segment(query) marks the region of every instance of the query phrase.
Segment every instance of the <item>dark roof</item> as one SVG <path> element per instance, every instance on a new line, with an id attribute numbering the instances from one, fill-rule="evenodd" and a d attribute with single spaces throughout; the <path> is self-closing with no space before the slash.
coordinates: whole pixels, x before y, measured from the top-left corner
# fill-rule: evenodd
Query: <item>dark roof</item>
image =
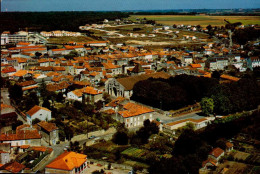
<path id="1" fill-rule="evenodd" d="M 167 73 L 163 72 L 155 72 L 157 73 L 150 74 L 146 74 L 135 76 L 123 78 L 116 79 L 123 87 L 124 85 L 125 90 L 132 90 L 135 84 L 138 82 L 143 80 L 147 80 L 149 78 L 162 78 L 167 79 L 171 77 L 172 76 Z"/>
<path id="2" fill-rule="evenodd" d="M 132 71 L 133 72 L 135 73 L 144 72 L 144 71 L 143 67 L 139 64 L 136 64 Z"/>

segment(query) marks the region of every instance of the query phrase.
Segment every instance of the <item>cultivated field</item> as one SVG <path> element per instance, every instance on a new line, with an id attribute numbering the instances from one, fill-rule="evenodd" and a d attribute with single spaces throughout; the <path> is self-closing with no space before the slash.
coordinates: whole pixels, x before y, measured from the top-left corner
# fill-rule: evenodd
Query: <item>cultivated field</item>
<path id="1" fill-rule="evenodd" d="M 166 25 L 180 24 L 189 25 L 197 25 L 206 26 L 210 24 L 210 25 L 219 26 L 223 26 L 225 25 L 224 18 L 232 23 L 235 22 L 240 22 L 245 25 L 254 24 L 259 24 L 260 26 L 260 16 L 201 16 L 181 15 L 133 15 L 128 18 L 134 21 L 139 18 L 140 19 L 146 18 L 148 20 L 154 20 L 158 23 Z"/>

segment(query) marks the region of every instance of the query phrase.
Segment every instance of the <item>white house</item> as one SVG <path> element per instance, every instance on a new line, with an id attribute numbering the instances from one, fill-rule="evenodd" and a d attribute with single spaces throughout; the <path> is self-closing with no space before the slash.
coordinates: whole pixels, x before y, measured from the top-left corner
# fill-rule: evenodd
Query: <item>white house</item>
<path id="1" fill-rule="evenodd" d="M 32 124 L 32 120 L 36 119 L 37 118 L 42 121 L 51 120 L 52 116 L 51 118 L 51 111 L 49 109 L 35 105 L 33 108 L 32 108 L 26 113 L 27 119 L 28 124 Z"/>
<path id="2" fill-rule="evenodd" d="M 123 106 L 124 110 L 118 112 L 118 115 L 115 116 L 117 117 L 116 119 L 122 123 L 126 123 L 125 124 L 127 128 L 139 126 L 143 125 L 143 122 L 147 119 L 149 119 L 151 121 L 153 120 L 154 110 L 144 106 L 129 102 Z"/>

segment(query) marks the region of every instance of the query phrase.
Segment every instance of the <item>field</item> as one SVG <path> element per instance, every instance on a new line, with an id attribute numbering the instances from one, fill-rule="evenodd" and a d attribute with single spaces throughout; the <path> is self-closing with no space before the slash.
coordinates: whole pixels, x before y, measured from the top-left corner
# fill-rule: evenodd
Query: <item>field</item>
<path id="1" fill-rule="evenodd" d="M 200 25 L 205 27 L 206 26 L 210 24 L 210 25 L 219 26 L 223 26 L 225 25 L 224 18 L 232 23 L 235 22 L 243 22 L 241 23 L 245 25 L 254 24 L 259 24 L 260 26 L 260 16 L 201 16 L 181 15 L 133 15 L 128 18 L 134 21 L 136 21 L 137 18 L 141 19 L 145 18 L 148 20 L 154 20 L 158 23 L 166 25 L 180 24 L 189 25 Z"/>

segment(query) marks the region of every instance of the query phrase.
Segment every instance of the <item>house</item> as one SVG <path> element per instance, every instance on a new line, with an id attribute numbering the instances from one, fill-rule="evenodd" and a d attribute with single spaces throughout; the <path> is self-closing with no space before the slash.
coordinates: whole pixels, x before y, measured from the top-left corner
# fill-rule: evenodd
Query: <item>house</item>
<path id="1" fill-rule="evenodd" d="M 55 124 L 56 123 L 49 123 L 45 121 L 40 121 L 42 122 L 37 123 L 38 126 L 43 140 L 47 142 L 48 143 L 50 144 L 48 145 L 56 145 L 57 141 L 59 141 L 59 137 L 58 128 Z"/>
<path id="2" fill-rule="evenodd" d="M 123 106 L 123 110 L 122 111 L 118 111 L 118 118 L 115 118 L 122 123 L 125 123 L 126 127 L 129 128 L 143 125 L 143 122 L 147 119 L 149 119 L 151 121 L 153 120 L 153 116 L 155 112 L 154 110 L 144 106 L 137 104 L 129 102 Z"/>
<path id="3" fill-rule="evenodd" d="M 102 99 L 102 91 L 100 91 L 94 88 L 94 87 L 89 86 L 84 88 L 78 89 L 77 89 L 68 93 L 67 95 L 67 99 L 78 100 L 78 101 L 82 101 L 82 97 L 84 97 L 85 101 L 88 102 L 92 103 L 97 102 L 97 101 Z"/>
<path id="4" fill-rule="evenodd" d="M 116 97 L 120 96 L 124 97 L 129 98 L 132 96 L 133 92 L 133 88 L 136 83 L 142 80 L 145 80 L 149 78 L 162 78 L 166 79 L 170 78 L 170 75 L 168 73 L 162 72 L 157 72 L 155 73 L 149 74 L 145 74 L 134 76 L 124 78 L 120 78 L 116 79 L 114 78 L 110 79 L 105 82 L 105 89 L 107 93 L 113 96 L 117 96 Z"/>
<path id="5" fill-rule="evenodd" d="M 28 124 L 32 124 L 32 121 L 37 118 L 42 121 L 49 120 L 51 120 L 51 111 L 49 109 L 35 105 L 33 108 L 32 108 L 26 113 L 27 119 Z"/>
<path id="6" fill-rule="evenodd" d="M 234 146 L 233 143 L 229 142 L 226 142 L 226 152 L 228 152 L 232 151 Z"/>
<path id="7" fill-rule="evenodd" d="M 89 86 L 84 88 L 83 89 L 83 95 L 85 99 L 86 102 L 88 102 L 92 103 L 97 102 L 97 101 L 102 99 L 102 91 L 99 90 L 94 88 L 94 87 Z"/>
<path id="8" fill-rule="evenodd" d="M 23 169 L 24 170 L 26 166 L 15 161 L 7 163 L 0 167 L 0 173 L 23 173 Z"/>
<path id="9" fill-rule="evenodd" d="M 45 167 L 45 173 L 56 173 L 73 174 L 82 174 L 87 172 L 87 155 L 81 154 L 74 152 L 68 152 L 66 151 L 60 155 L 49 164 Z"/>
<path id="10" fill-rule="evenodd" d="M 222 57 L 214 57 L 216 58 L 211 58 L 206 61 L 206 67 L 213 71 L 216 70 L 224 70 L 225 67 L 228 66 L 229 62 L 228 63 L 228 58 Z"/>
<path id="11" fill-rule="evenodd" d="M 218 162 L 221 157 L 224 156 L 224 150 L 218 147 L 216 148 L 215 148 L 210 152 L 209 157 L 210 158 Z"/>
<path id="12" fill-rule="evenodd" d="M 2 150 L 0 150 L 0 164 L 5 164 L 9 162 L 10 162 L 10 153 L 8 152 L 6 152 Z"/>
<path id="13" fill-rule="evenodd" d="M 11 145 L 11 147 L 17 147 L 23 145 L 40 146 L 41 144 L 41 136 L 38 131 L 35 127 L 31 127 L 30 125 L 24 124 L 25 125 L 18 126 L 16 129 L 16 133 L 14 134 L 1 134 L 0 137 L 0 142 L 3 143 L 10 143 Z"/>
<path id="14" fill-rule="evenodd" d="M 0 150 L 4 151 L 5 152 L 11 153 L 11 143 L 0 143 Z M 1 164 L 1 163 L 0 162 L 0 164 Z"/>
<path id="15" fill-rule="evenodd" d="M 38 88 L 38 86 L 37 82 L 33 81 L 35 80 L 29 80 L 31 81 L 26 81 L 18 83 L 16 84 L 19 86 L 21 86 L 23 91 L 31 90 L 37 88 Z"/>
<path id="16" fill-rule="evenodd" d="M 210 169 L 214 169 L 217 165 L 217 162 L 214 160 L 210 158 L 206 159 L 208 160 L 203 161 L 202 165 L 202 169 L 206 169 L 206 170 Z"/>
<path id="17" fill-rule="evenodd" d="M 196 119 L 190 118 L 186 119 L 185 119 L 172 122 L 167 123 L 163 125 L 163 131 L 171 134 L 175 134 L 175 131 L 179 128 L 183 127 L 188 123 L 193 123 L 195 127 L 195 130 L 198 129 L 202 128 L 207 126 L 207 125 L 210 121 L 209 119 L 203 118 Z"/>

